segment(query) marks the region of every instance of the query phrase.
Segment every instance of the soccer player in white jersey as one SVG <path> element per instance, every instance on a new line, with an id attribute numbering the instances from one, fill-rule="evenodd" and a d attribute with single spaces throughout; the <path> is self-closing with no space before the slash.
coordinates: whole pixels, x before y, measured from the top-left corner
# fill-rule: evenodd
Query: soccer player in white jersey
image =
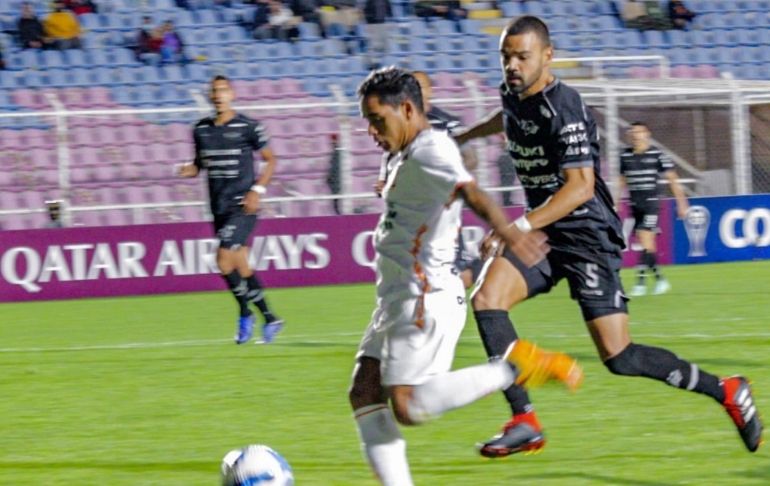
<path id="1" fill-rule="evenodd" d="M 514 342 L 502 359 L 450 372 L 456 344 L 466 319 L 465 290 L 454 266 L 463 200 L 496 231 L 501 232 L 505 244 L 531 266 L 542 260 L 547 249 L 540 232 L 524 233 L 508 223 L 500 208 L 480 189 L 464 167 L 459 149 L 447 132 L 432 129 L 425 114 L 419 85 L 412 73 L 393 67 L 372 72 L 359 88 L 362 115 L 369 123 L 368 132 L 384 151 L 393 153 L 392 167 L 383 190 L 386 206 L 375 232 L 375 247 L 377 255 L 377 305 L 359 348 L 349 396 L 365 455 L 376 476 L 383 485 L 408 486 L 412 484 L 405 444 L 395 421 L 408 425 L 418 424 L 516 383 L 531 387 L 553 379 L 575 389 L 582 379 L 582 372 L 573 359 L 561 353 L 546 352 L 523 340 Z"/>

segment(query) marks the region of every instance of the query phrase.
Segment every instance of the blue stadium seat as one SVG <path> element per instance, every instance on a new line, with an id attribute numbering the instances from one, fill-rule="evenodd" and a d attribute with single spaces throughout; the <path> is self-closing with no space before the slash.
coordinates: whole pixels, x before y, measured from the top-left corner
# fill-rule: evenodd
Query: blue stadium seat
<path id="1" fill-rule="evenodd" d="M 511 18 L 520 16 L 523 12 L 522 4 L 518 2 L 507 1 L 505 2 L 501 2 L 499 5 L 502 11 L 502 15 L 506 18 Z"/>
<path id="2" fill-rule="evenodd" d="M 301 39 L 305 39 L 309 40 L 320 39 L 320 32 L 318 24 L 307 22 L 301 22 L 298 27 Z"/>
<path id="3" fill-rule="evenodd" d="M 663 32 L 655 30 L 648 30 L 643 32 L 643 40 L 647 47 L 656 48 L 667 48 L 668 46 L 667 40 L 665 38 Z"/>

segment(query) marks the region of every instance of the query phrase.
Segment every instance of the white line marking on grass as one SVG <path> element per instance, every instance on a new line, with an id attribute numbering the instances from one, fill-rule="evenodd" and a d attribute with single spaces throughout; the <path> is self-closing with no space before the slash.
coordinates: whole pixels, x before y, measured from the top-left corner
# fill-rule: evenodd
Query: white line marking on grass
<path id="1" fill-rule="evenodd" d="M 168 341 L 164 342 L 141 342 L 79 346 L 41 347 L 13 348 L 0 348 L 0 354 L 21 353 L 68 352 L 119 350 L 200 347 L 227 344 L 232 344 L 232 339 L 228 338 L 220 339 Z M 280 336 L 273 345 L 279 346 L 283 343 L 290 344 L 307 344 L 356 345 L 359 341 L 358 337 L 363 333 L 353 332 L 346 332 L 342 333 L 330 333 L 324 334 L 322 339 L 313 339 L 319 336 L 309 334 Z M 676 334 L 672 333 L 634 333 L 634 337 L 662 339 L 695 339 L 714 340 L 764 338 L 770 338 L 770 332 L 761 332 L 757 333 L 733 333 L 717 334 L 695 333 Z M 583 339 L 588 337 L 587 333 L 572 334 L 560 333 L 546 333 L 547 337 L 553 339 Z M 467 336 L 459 339 L 464 342 L 478 341 L 478 336 Z M 356 336 L 356 340 L 342 340 L 334 338 L 352 337 Z"/>

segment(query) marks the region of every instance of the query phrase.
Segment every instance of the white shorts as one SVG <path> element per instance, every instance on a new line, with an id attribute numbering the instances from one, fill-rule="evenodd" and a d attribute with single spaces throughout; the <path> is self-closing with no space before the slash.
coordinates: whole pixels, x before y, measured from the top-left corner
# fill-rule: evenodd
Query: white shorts
<path id="1" fill-rule="evenodd" d="M 392 301 L 375 309 L 360 345 L 355 359 L 367 357 L 379 360 L 381 364 L 381 382 L 383 386 L 422 384 L 432 376 L 450 370 L 454 356 L 455 348 L 466 321 L 467 309 L 464 289 L 458 279 L 458 285 L 425 294 L 422 306 L 420 298 L 414 297 Z M 422 328 L 417 322 L 422 314 Z"/>

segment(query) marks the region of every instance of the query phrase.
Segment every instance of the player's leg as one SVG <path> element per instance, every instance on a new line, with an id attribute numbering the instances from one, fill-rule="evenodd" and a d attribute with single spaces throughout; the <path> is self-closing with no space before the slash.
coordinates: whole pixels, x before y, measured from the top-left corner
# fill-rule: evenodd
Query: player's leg
<path id="1" fill-rule="evenodd" d="M 663 276 L 657 264 L 657 249 L 656 245 L 657 229 L 657 214 L 648 216 L 650 220 L 648 223 L 649 228 L 639 230 L 637 233 L 639 242 L 643 249 L 641 257 L 641 261 L 648 271 L 654 276 L 656 283 L 653 293 L 657 295 L 664 293 L 670 290 L 670 285 Z"/>
<path id="2" fill-rule="evenodd" d="M 753 451 L 758 447 L 761 437 L 762 426 L 756 411 L 748 384 L 745 379 L 738 377 L 721 380 L 716 376 L 702 370 L 698 366 L 679 357 L 667 349 L 634 343 L 631 339 L 626 301 L 622 296 L 622 287 L 619 276 L 620 256 L 606 255 L 606 262 L 602 262 L 600 257 L 591 262 L 578 262 L 569 266 L 575 271 L 569 276 L 573 296 L 577 296 L 585 320 L 600 357 L 607 368 L 614 374 L 625 376 L 642 376 L 664 382 L 674 387 L 710 396 L 724 406 L 735 423 L 747 447 Z M 577 271 L 584 266 L 588 269 L 585 273 Z M 590 289 L 600 292 L 589 293 Z"/>
<path id="3" fill-rule="evenodd" d="M 485 263 L 479 258 L 475 258 L 468 260 L 463 260 L 461 265 L 457 265 L 460 272 L 460 277 L 463 283 L 464 288 L 469 289 L 478 279 Z"/>
<path id="4" fill-rule="evenodd" d="M 349 390 L 349 400 L 351 404 L 363 451 L 369 465 L 383 485 L 396 486 L 412 484 L 406 453 L 406 444 L 397 426 L 393 413 L 388 405 L 388 400 L 381 382 L 380 359 L 384 342 L 384 334 L 375 330 L 374 323 L 379 319 L 380 311 L 376 310 L 366 331 L 359 348 L 351 386 Z"/>
<path id="5" fill-rule="evenodd" d="M 216 233 L 220 243 L 216 256 L 216 261 L 221 274 L 238 303 L 240 311 L 235 339 L 237 344 L 245 343 L 250 339 L 253 333 L 254 317 L 249 307 L 247 284 L 242 277 L 238 270 L 238 258 L 237 253 L 242 246 L 233 239 L 237 225 L 231 214 L 223 216 L 216 216 L 214 222 Z"/>
<path id="6" fill-rule="evenodd" d="M 491 358 L 502 355 L 509 344 L 519 338 L 510 319 L 508 310 L 534 293 L 545 290 L 548 286 L 540 269 L 527 269 L 507 250 L 503 256 L 494 258 L 484 271 L 472 298 L 472 303 L 479 333 L 487 355 Z M 480 453 L 488 457 L 503 457 L 517 452 L 537 450 L 545 446 L 545 438 L 527 391 L 518 385 L 513 385 L 503 391 L 511 409 L 512 417 L 502 428 L 502 432 L 481 444 Z M 528 283 L 525 272 L 532 282 Z"/>
<path id="7" fill-rule="evenodd" d="M 573 360 L 564 354 L 546 352 L 523 340 L 512 343 L 499 357 L 481 365 L 450 371 L 456 345 L 465 323 L 465 306 L 461 288 L 454 291 L 431 292 L 425 296 L 425 314 L 421 327 L 407 321 L 393 326 L 388 332 L 387 339 L 388 358 L 383 363 L 383 384 L 387 384 L 397 420 L 406 425 L 418 424 L 439 416 L 447 411 L 462 407 L 494 392 L 508 388 L 515 382 L 528 386 L 537 386 L 547 381 L 561 381 L 573 388 L 579 385 L 582 373 Z"/>
<path id="8" fill-rule="evenodd" d="M 263 316 L 264 320 L 263 329 L 263 342 L 268 343 L 272 342 L 276 334 L 282 330 L 283 321 L 274 314 L 268 304 L 264 294 L 264 289 L 253 270 L 248 263 L 248 242 L 256 224 L 256 215 L 240 214 L 235 221 L 236 227 L 232 236 L 233 245 L 238 245 L 238 252 L 236 256 L 237 270 L 245 282 L 248 290 L 246 295 L 248 302 L 254 304 Z"/>

